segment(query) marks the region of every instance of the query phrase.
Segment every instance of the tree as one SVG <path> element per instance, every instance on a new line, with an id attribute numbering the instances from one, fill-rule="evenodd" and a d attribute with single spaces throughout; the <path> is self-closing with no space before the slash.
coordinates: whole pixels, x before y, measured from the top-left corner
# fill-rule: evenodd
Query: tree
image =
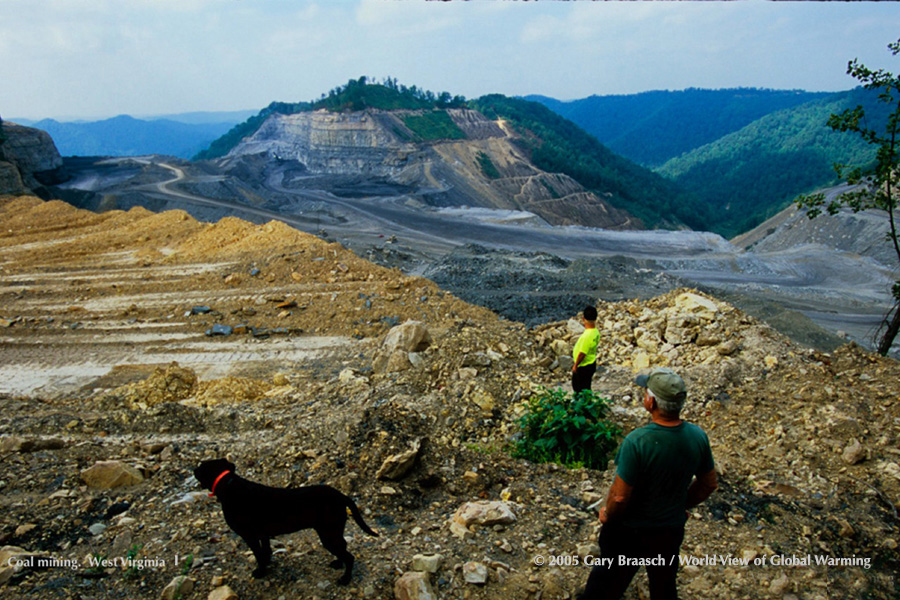
<path id="1" fill-rule="evenodd" d="M 874 145 L 877 149 L 875 163 L 865 167 L 853 167 L 846 165 L 835 165 L 835 172 L 854 187 L 849 191 L 841 194 L 826 204 L 824 192 L 798 197 L 795 201 L 800 208 L 806 209 L 809 218 L 815 218 L 825 210 L 832 216 L 845 207 L 855 212 L 866 210 L 881 210 L 887 213 L 890 227 L 886 240 L 893 245 L 900 267 L 900 242 L 898 238 L 898 185 L 900 181 L 900 157 L 898 157 L 900 128 L 900 73 L 894 74 L 884 69 L 872 70 L 859 63 L 857 58 L 848 63 L 847 73 L 860 82 L 865 89 L 878 92 L 879 101 L 886 104 L 890 110 L 884 130 L 871 128 L 867 122 L 864 109 L 861 105 L 830 116 L 828 126 L 837 131 L 858 133 L 867 143 Z M 876 335 L 879 354 L 886 356 L 900 330 L 900 279 L 892 286 L 893 307 L 886 315 Z M 887 45 L 893 56 L 900 54 L 900 40 Z"/>

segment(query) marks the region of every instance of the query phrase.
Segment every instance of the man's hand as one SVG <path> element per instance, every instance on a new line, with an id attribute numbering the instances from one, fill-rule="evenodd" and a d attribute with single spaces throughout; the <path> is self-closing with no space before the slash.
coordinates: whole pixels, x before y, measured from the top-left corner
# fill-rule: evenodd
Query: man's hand
<path id="1" fill-rule="evenodd" d="M 634 487 L 628 484 L 617 474 L 610 488 L 607 498 L 606 506 L 602 508 L 599 514 L 600 523 L 605 523 L 611 518 L 614 520 L 621 517 L 624 514 Z"/>
<path id="2" fill-rule="evenodd" d="M 578 366 L 586 356 L 583 352 L 579 352 L 579 353 L 575 359 L 572 371 L 574 373 L 576 373 Z"/>
<path id="3" fill-rule="evenodd" d="M 686 508 L 690 509 L 696 506 L 705 500 L 717 489 L 718 485 L 715 469 L 709 472 L 696 477 L 692 482 L 688 490 Z"/>

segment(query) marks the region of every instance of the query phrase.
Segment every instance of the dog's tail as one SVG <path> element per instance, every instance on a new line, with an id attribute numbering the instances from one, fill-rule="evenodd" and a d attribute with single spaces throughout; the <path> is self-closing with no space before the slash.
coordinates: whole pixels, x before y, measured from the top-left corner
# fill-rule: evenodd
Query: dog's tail
<path id="1" fill-rule="evenodd" d="M 348 497 L 347 500 L 347 507 L 350 511 L 353 519 L 364 532 L 370 535 L 378 537 L 378 534 L 369 527 L 365 522 L 359 509 L 352 499 Z"/>

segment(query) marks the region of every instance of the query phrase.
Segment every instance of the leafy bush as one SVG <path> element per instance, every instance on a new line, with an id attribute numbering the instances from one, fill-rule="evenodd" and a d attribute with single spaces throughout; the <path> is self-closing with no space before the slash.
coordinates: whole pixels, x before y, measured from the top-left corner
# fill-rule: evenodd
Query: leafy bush
<path id="1" fill-rule="evenodd" d="M 622 433 L 620 428 L 606 420 L 609 413 L 609 400 L 598 396 L 587 390 L 574 396 L 560 389 L 546 390 L 530 399 L 526 414 L 517 421 L 521 429 L 521 436 L 517 441 L 513 450 L 513 456 L 536 462 L 555 462 L 572 468 L 583 467 L 595 469 L 604 469 L 610 456 L 617 446 Z"/>

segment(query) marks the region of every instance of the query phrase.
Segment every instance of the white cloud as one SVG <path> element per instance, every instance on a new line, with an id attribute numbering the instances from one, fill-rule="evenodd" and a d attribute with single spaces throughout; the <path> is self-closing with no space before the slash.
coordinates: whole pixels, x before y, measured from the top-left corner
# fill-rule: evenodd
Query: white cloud
<path id="1" fill-rule="evenodd" d="M 376 0 L 361 0 L 355 14 L 357 24 L 364 28 L 377 28 L 379 36 L 410 36 L 419 37 L 459 27 L 465 17 L 453 3 L 443 3 L 407 2 Z"/>
<path id="2" fill-rule="evenodd" d="M 493 92 L 512 94 L 540 93 L 567 99 L 598 93 L 622 93 L 661 88 L 754 86 L 844 90 L 854 84 L 844 73 L 847 60 L 858 56 L 864 63 L 898 70 L 884 47 L 897 37 L 900 3 L 740 2 L 447 2 L 363 0 L 0 0 L 0 64 L 4 64 L 4 85 L 0 87 L 0 111 L 7 116 L 39 117 L 69 114 L 99 115 L 261 107 L 273 100 L 306 100 L 359 75 L 397 77 L 405 84 L 472 96 Z"/>

